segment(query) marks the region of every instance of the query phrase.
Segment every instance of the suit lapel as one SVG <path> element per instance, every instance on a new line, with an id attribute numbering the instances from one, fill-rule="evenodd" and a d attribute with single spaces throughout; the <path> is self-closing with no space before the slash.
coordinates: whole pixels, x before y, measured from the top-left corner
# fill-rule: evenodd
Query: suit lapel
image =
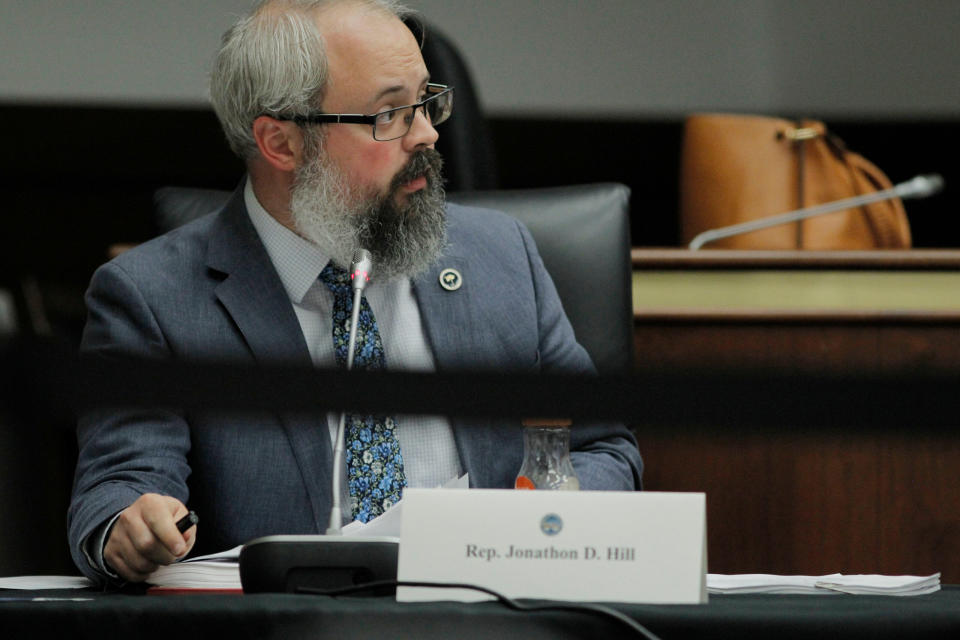
<path id="1" fill-rule="evenodd" d="M 263 245 L 250 220 L 243 203 L 243 190 L 241 186 L 233 195 L 221 214 L 211 235 L 208 253 L 208 266 L 225 274 L 225 278 L 216 289 L 216 295 L 240 330 L 255 359 L 262 364 L 279 361 L 305 365 L 310 363 L 308 351 L 290 300 Z"/>
<path id="2" fill-rule="evenodd" d="M 239 329 L 258 364 L 283 363 L 308 366 L 312 364 L 304 337 L 289 297 L 248 215 L 243 200 L 243 184 L 235 192 L 219 216 L 211 235 L 208 251 L 207 266 L 227 275 L 215 290 L 215 294 Z M 313 518 L 318 530 L 323 531 L 326 527 L 330 501 L 329 480 L 325 471 L 331 468 L 332 456 L 325 415 L 319 407 L 314 415 L 279 415 L 280 419 L 287 434 L 313 509 Z"/>
<path id="3" fill-rule="evenodd" d="M 483 353 L 483 345 L 479 342 L 484 333 L 477 325 L 479 319 L 484 317 L 482 311 L 475 308 L 477 300 L 471 293 L 471 279 L 477 275 L 471 267 L 472 262 L 463 256 L 445 255 L 430 269 L 413 281 L 421 317 L 439 372 L 462 370 L 476 362 L 476 356 Z M 449 415 L 462 467 L 469 474 L 471 486 L 501 486 L 502 480 L 494 473 L 499 466 L 489 462 L 503 456 L 502 444 L 516 437 L 516 426 L 506 421 L 494 421 L 487 419 L 468 418 Z M 456 269 L 462 279 L 461 287 L 453 292 L 440 285 L 441 273 L 450 268 Z"/>
<path id="4" fill-rule="evenodd" d="M 470 271 L 468 261 L 462 257 L 445 255 L 428 271 L 414 279 L 413 283 L 422 321 L 439 371 L 455 369 L 463 366 L 463 353 L 471 353 L 472 345 L 468 342 L 476 337 L 469 329 L 475 316 L 473 312 L 469 281 Z M 440 281 L 441 273 L 448 269 L 455 269 L 464 279 L 459 289 L 451 291 L 442 287 Z"/>

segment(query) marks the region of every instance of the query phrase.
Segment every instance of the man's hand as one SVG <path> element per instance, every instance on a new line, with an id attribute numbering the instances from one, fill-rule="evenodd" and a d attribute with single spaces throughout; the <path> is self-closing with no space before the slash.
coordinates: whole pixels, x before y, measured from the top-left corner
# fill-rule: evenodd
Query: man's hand
<path id="1" fill-rule="evenodd" d="M 141 582 L 159 566 L 169 564 L 188 553 L 195 543 L 197 527 L 192 527 L 185 533 L 181 534 L 176 527 L 177 520 L 188 513 L 187 508 L 176 498 L 156 494 L 144 494 L 126 509 L 119 514 L 110 532 L 104 551 L 104 561 L 122 578 L 130 582 Z"/>

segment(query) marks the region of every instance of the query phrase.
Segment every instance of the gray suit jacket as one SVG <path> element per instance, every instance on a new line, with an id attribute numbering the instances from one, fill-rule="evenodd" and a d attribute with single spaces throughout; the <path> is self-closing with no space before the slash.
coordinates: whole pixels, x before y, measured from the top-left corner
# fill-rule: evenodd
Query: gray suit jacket
<path id="1" fill-rule="evenodd" d="M 203 517 L 195 553 L 222 550 L 262 535 L 324 532 L 330 508 L 329 482 L 332 454 L 324 415 L 203 412 L 187 414 L 156 410 L 99 412 L 83 416 L 78 426 L 79 456 L 69 517 L 69 537 L 75 561 L 84 574 L 97 577 L 80 550 L 81 541 L 100 524 L 147 492 L 171 495 L 190 505 Z M 87 293 L 88 319 L 81 346 L 84 353 L 137 355 L 156 358 L 217 359 L 250 363 L 310 363 L 309 353 L 291 303 L 248 216 L 240 188 L 222 210 L 135 248 L 97 270 Z M 592 372 L 592 364 L 575 337 L 528 231 L 517 220 L 498 212 L 448 205 L 448 249 L 435 267 L 415 280 L 413 287 L 439 371 L 471 369 L 560 372 Z M 642 464 L 633 436 L 622 425 L 578 425 L 572 432 L 573 461 L 583 489 L 639 489 Z M 522 433 L 517 421 L 451 420 L 461 462 L 475 487 L 511 487 L 522 460 Z M 439 286 L 439 271 L 449 266 L 458 269 L 465 283 L 452 293 Z"/>

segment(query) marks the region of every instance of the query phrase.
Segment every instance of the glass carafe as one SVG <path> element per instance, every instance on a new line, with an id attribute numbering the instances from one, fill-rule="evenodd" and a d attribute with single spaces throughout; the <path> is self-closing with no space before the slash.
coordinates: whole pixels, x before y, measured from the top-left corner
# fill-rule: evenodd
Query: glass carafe
<path id="1" fill-rule="evenodd" d="M 579 490 L 579 481 L 574 470 L 570 456 L 570 434 L 569 421 L 555 422 L 548 424 L 541 422 L 524 424 L 524 459 L 515 482 L 515 489 L 564 490 Z"/>

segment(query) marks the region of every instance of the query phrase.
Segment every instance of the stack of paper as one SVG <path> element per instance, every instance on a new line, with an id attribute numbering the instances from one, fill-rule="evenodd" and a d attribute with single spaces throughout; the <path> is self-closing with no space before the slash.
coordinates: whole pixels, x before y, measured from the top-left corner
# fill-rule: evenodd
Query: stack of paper
<path id="1" fill-rule="evenodd" d="M 202 589 L 235 590 L 242 589 L 239 571 L 239 556 L 242 545 L 226 551 L 193 558 L 169 565 L 160 567 L 147 578 L 146 583 L 153 585 L 173 589 Z"/>
<path id="2" fill-rule="evenodd" d="M 32 590 L 65 589 L 79 589 L 93 587 L 94 583 L 85 577 L 75 576 L 43 575 L 39 576 L 24 576 L 4 577 L 0 578 L 0 589 Z"/>
<path id="3" fill-rule="evenodd" d="M 707 588 L 709 593 L 718 594 L 741 594 L 754 593 L 777 594 L 818 594 L 839 593 L 873 595 L 893 595 L 898 596 L 921 595 L 940 590 L 940 572 L 929 576 L 844 575 L 836 574 L 817 576 L 754 574 L 707 574 Z"/>
<path id="4" fill-rule="evenodd" d="M 895 595 L 899 596 L 920 595 L 931 593 L 940 590 L 940 572 L 929 576 L 896 576 L 874 575 L 854 575 L 842 576 L 837 580 L 824 580 L 817 583 L 816 587 L 842 593 L 868 595 Z"/>

